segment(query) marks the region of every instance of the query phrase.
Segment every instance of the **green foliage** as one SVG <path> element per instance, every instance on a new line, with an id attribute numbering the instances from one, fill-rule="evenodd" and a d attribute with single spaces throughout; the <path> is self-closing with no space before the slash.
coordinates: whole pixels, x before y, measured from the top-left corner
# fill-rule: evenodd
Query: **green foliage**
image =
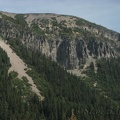
<path id="1" fill-rule="evenodd" d="M 30 87 L 32 85 L 28 83 L 28 79 L 24 76 L 22 78 L 23 83 L 27 86 Z"/>
<path id="2" fill-rule="evenodd" d="M 52 21 L 51 21 L 53 26 L 58 26 L 58 23 L 56 18 L 54 17 L 52 17 Z"/>
<path id="3" fill-rule="evenodd" d="M 18 75 L 18 73 L 14 71 L 13 71 L 9 73 L 9 78 L 12 79 L 16 78 Z"/>
<path id="4" fill-rule="evenodd" d="M 70 28 L 65 27 L 61 27 L 61 32 L 62 34 L 66 34 L 71 35 L 72 33 L 72 29 Z"/>
<path id="5" fill-rule="evenodd" d="M 49 20 L 45 19 L 42 19 L 41 21 L 44 25 L 49 24 Z"/>
<path id="6" fill-rule="evenodd" d="M 61 36 L 71 36 L 73 32 L 72 29 L 72 28 L 62 25 L 59 25 L 60 30 L 59 33 Z"/>
<path id="7" fill-rule="evenodd" d="M 26 84 L 17 78 L 16 77 L 17 73 L 13 72 L 10 73 L 10 76 L 8 76 L 8 70 L 10 62 L 9 63 L 9 58 L 8 58 L 6 53 L 0 48 L 0 120 L 22 120 L 20 119 L 27 120 L 41 120 L 39 119 L 44 118 L 44 115 L 42 113 L 42 105 L 37 96 L 30 92 L 30 88 L 26 86 Z M 10 77 L 12 74 L 12 78 Z"/>
<path id="8" fill-rule="evenodd" d="M 88 76 L 92 79 L 93 79 L 98 82 L 98 85 L 97 89 L 101 89 L 101 93 L 119 103 L 120 103 L 119 99 L 120 97 L 120 70 L 119 72 L 120 66 L 120 58 L 110 58 L 112 59 L 107 59 L 109 60 L 105 59 L 99 60 L 97 63 L 98 70 L 97 74 L 94 74 L 93 71 L 89 70 L 89 73 L 87 70 Z"/>
<path id="9" fill-rule="evenodd" d="M 3 19 L 10 21 L 14 23 L 16 23 L 15 19 L 9 16 L 2 14 L 1 14 Z"/>
<path id="10" fill-rule="evenodd" d="M 106 98 L 98 89 L 92 87 L 84 81 L 83 81 L 79 78 L 68 73 L 54 62 L 47 58 L 38 51 L 31 51 L 33 50 L 27 48 L 23 45 L 19 46 L 19 44 L 14 45 L 16 46 L 12 46 L 15 48 L 19 47 L 19 52 L 21 56 L 26 62 L 28 64 L 32 67 L 32 71 L 28 71 L 28 73 L 34 80 L 37 86 L 45 97 L 45 99 L 42 103 L 42 107 L 41 104 L 37 98 L 37 97 L 32 98 L 31 102 L 29 102 L 33 105 L 31 106 L 37 113 L 34 113 L 34 119 L 39 116 L 38 111 L 41 116 L 42 117 L 47 120 L 67 120 L 71 115 L 71 110 L 74 109 L 75 111 L 75 116 L 76 116 L 78 120 L 83 119 L 90 120 L 88 119 L 97 120 L 110 119 L 114 119 L 118 120 L 120 116 L 120 114 L 116 114 L 119 112 L 119 104 L 110 98 Z M 90 76 L 91 75 L 91 80 L 90 77 L 87 81 L 92 80 L 92 76 L 95 74 L 93 72 L 89 71 Z M 111 114 L 111 110 L 112 112 L 114 114 Z M 37 118 L 38 120 L 41 118 Z M 41 108 L 40 110 L 38 109 Z M 28 113 L 29 114 L 30 110 Z"/>
<path id="11" fill-rule="evenodd" d="M 84 20 L 82 19 L 77 19 L 76 21 L 76 25 L 78 25 L 79 26 L 84 25 Z"/>
<path id="12" fill-rule="evenodd" d="M 27 26 L 27 22 L 25 20 L 24 15 L 20 14 L 18 14 L 14 17 L 16 18 L 16 23 L 24 27 Z"/>
<path id="13" fill-rule="evenodd" d="M 34 23 L 32 24 L 31 25 L 31 29 L 36 33 L 39 35 L 45 35 L 44 31 L 40 29 L 38 25 Z"/>

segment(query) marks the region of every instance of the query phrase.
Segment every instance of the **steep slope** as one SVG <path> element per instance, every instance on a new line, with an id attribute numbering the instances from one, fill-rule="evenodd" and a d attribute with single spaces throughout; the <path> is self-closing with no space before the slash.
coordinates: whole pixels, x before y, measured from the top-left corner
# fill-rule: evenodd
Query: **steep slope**
<path id="1" fill-rule="evenodd" d="M 120 93 L 120 82 L 119 71 L 120 67 L 119 52 L 119 33 L 114 32 L 102 27 L 96 25 L 94 26 L 95 28 L 103 31 L 103 35 L 95 34 L 94 30 L 87 29 L 87 25 L 95 25 L 80 18 L 73 17 L 73 19 L 78 19 L 83 20 L 80 26 L 76 25 L 78 30 L 74 33 L 74 29 L 76 22 L 72 20 L 71 16 L 66 16 L 60 15 L 59 17 L 55 14 L 33 14 L 21 15 L 6 13 L 2 12 L 0 16 L 0 33 L 1 37 L 9 43 L 14 50 L 32 69 L 26 72 L 33 78 L 35 83 L 42 92 L 45 98 L 43 101 L 39 101 L 38 97 L 33 95 L 28 97 L 24 96 L 20 93 L 24 91 L 23 86 L 19 88 L 19 83 L 17 86 L 10 83 L 17 81 L 11 80 L 10 76 L 7 76 L 6 64 L 5 63 L 7 59 L 6 54 L 0 50 L 0 70 L 0 117 L 2 119 L 33 120 L 66 120 L 74 118 L 80 120 L 119 120 L 120 116 L 119 112 L 120 110 L 120 96 L 117 94 Z M 85 78 L 77 77 L 66 72 L 66 68 L 68 70 L 74 70 L 85 73 L 88 77 Z M 72 31 L 65 27 L 63 22 L 61 23 L 62 27 L 60 26 L 59 21 L 65 20 L 67 25 L 70 19 L 75 22 L 68 27 L 73 27 Z M 50 22 L 51 30 L 47 30 L 47 24 L 46 20 L 51 20 L 52 26 Z M 35 23 L 34 20 L 40 22 L 41 27 L 35 24 L 30 25 L 32 20 L 34 24 Z M 84 22 L 86 29 L 82 28 Z M 2 43 L 0 47 L 4 47 Z M 56 23 L 55 18 L 58 18 Z M 6 55 L 3 58 L 3 53 Z M 44 18 L 44 20 L 40 20 Z M 78 29 L 79 27 L 82 29 Z"/>
<path id="2" fill-rule="evenodd" d="M 93 72 L 93 67 L 94 66 L 90 65 L 91 69 L 89 67 L 89 71 L 87 71 L 88 78 L 82 79 L 78 77 L 71 75 L 70 74 L 66 72 L 66 70 L 61 67 L 54 62 L 47 58 L 38 51 L 34 51 L 30 48 L 26 48 L 19 40 L 14 41 L 13 39 L 11 44 L 16 52 L 25 60 L 27 64 L 31 65 L 33 69 L 28 72 L 29 75 L 34 78 L 38 86 L 40 85 L 42 90 L 42 92 L 45 97 L 44 101 L 40 102 L 38 102 L 34 97 L 32 102 L 36 104 L 30 106 L 36 110 L 32 112 L 39 112 L 43 115 L 34 113 L 35 117 L 41 115 L 43 119 L 50 120 L 48 119 L 55 120 L 67 120 L 72 117 L 71 112 L 74 108 L 74 114 L 77 118 L 79 120 L 83 119 L 90 120 L 88 119 L 97 120 L 112 119 L 119 120 L 120 115 L 119 113 L 120 107 L 119 100 L 119 96 L 116 92 L 120 91 L 119 78 L 118 80 L 119 76 L 120 62 L 116 64 L 111 66 L 112 62 L 109 66 L 105 62 L 102 72 L 101 69 L 102 64 L 98 66 L 99 73 L 103 73 L 98 75 Z M 113 69 L 114 72 L 110 71 L 109 67 L 112 68 L 112 67 L 116 68 L 116 65 L 118 66 L 117 70 Z M 116 74 L 118 76 L 116 79 Z M 95 82 L 97 83 L 95 86 Z M 35 109 L 36 107 L 37 105 L 37 109 Z M 38 118 L 38 120 L 40 119 L 42 118 Z M 106 79 L 107 76 L 108 79 Z M 111 84 L 114 83 L 114 85 Z M 118 98 L 118 100 L 115 99 Z M 103 71 L 108 71 L 106 72 Z M 115 79 L 112 78 L 114 77 Z M 117 88 L 116 86 L 117 83 Z"/>
<path id="3" fill-rule="evenodd" d="M 115 57 L 119 56 L 120 38 L 120 34 L 118 33 L 103 27 L 102 26 L 91 23 L 81 18 L 76 17 L 72 16 L 59 15 L 55 14 L 16 14 L 1 12 L 0 16 L 0 34 L 1 36 L 9 41 L 14 38 L 14 39 L 18 39 L 22 41 L 22 43 L 31 48 L 35 50 L 38 50 L 47 57 L 49 57 L 68 70 L 73 71 L 73 73 L 77 73 L 74 71 L 77 71 L 79 76 L 80 74 L 81 76 L 81 72 L 86 70 L 87 66 L 89 66 L 93 61 L 94 65 L 94 71 L 97 72 L 96 61 L 96 59 Z"/>
<path id="4" fill-rule="evenodd" d="M 6 44 L 1 38 L 0 40 L 0 47 L 4 50 L 5 50 L 7 54 L 10 59 L 11 66 L 9 70 L 9 72 L 14 71 L 16 71 L 18 74 L 18 78 L 20 78 L 20 80 L 23 76 L 27 78 L 28 79 L 28 83 L 32 86 L 30 86 L 33 92 L 37 94 L 40 98 L 42 101 L 44 98 L 40 93 L 40 92 L 37 88 L 37 87 L 32 79 L 28 74 L 27 76 L 25 69 L 28 69 L 27 65 L 24 63 L 22 59 L 20 59 L 20 57 L 15 54 L 8 44 Z"/>

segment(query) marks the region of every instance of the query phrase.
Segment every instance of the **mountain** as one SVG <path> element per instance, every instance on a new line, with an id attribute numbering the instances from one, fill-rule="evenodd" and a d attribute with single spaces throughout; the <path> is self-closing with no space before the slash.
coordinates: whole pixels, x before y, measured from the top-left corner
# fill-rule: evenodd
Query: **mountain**
<path id="1" fill-rule="evenodd" d="M 120 65 L 120 42 L 120 33 L 113 31 L 80 18 L 73 16 L 62 15 L 46 13 L 47 14 L 19 14 L 3 12 L 0 12 L 0 35 L 2 40 L 0 43 L 0 87 L 0 103 L 3 103 L 0 107 L 0 118 L 3 120 L 15 119 L 19 120 L 23 119 L 24 120 L 72 120 L 76 119 L 80 120 L 82 119 L 91 120 L 119 120 L 120 116 L 119 112 L 120 108 L 120 71 L 119 73 Z M 44 98 L 43 100 L 39 99 L 38 90 Z M 17 60 L 19 65 L 14 65 L 14 69 L 12 66 L 12 63 L 17 62 Z M 19 70 L 25 73 L 20 77 Z M 5 48 L 9 44 L 10 46 L 8 52 Z M 13 59 L 13 53 L 17 57 Z M 37 92 L 32 89 L 32 88 L 36 88 Z M 23 65 L 23 69 L 18 68 Z M 30 79 L 32 79 L 32 84 L 30 83 Z M 11 67 L 13 71 L 10 72 Z M 73 74 L 78 75 L 74 76 Z"/>
<path id="2" fill-rule="evenodd" d="M 119 54 L 119 49 L 120 33 L 118 33 L 103 27 L 102 26 L 91 23 L 81 18 L 76 17 L 72 16 L 59 15 L 55 14 L 15 14 L 3 12 L 1 12 L 0 15 L 1 16 L 0 27 L 1 27 L 0 34 L 3 38 L 8 39 L 14 38 L 18 39 L 19 38 L 22 42 L 24 44 L 28 47 L 39 50 L 43 55 L 44 53 L 46 57 L 50 57 L 51 59 L 67 69 L 67 70 L 71 70 L 73 73 L 76 69 L 78 70 L 85 69 L 87 65 L 88 67 L 92 61 L 93 62 L 95 71 L 96 72 L 97 67 L 96 69 L 95 64 L 96 58 L 100 59 L 104 57 L 106 58 L 113 57 L 117 57 Z"/>

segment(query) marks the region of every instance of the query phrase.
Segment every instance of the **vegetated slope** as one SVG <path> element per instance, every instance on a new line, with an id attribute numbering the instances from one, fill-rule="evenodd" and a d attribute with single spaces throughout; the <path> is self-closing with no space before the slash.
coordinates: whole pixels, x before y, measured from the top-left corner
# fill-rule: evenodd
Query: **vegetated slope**
<path id="1" fill-rule="evenodd" d="M 34 79 L 36 84 L 41 87 L 42 91 L 42 92 L 45 97 L 44 101 L 42 101 L 42 103 L 38 101 L 34 102 L 38 107 L 35 111 L 40 112 L 38 108 L 41 108 L 43 118 L 47 120 L 51 119 L 52 120 L 67 120 L 71 117 L 72 119 L 71 112 L 73 110 L 74 110 L 74 114 L 78 120 L 83 119 L 89 120 L 90 119 L 96 120 L 110 119 L 114 119 L 119 120 L 120 115 L 119 112 L 119 102 L 114 99 L 110 96 L 106 98 L 107 94 L 102 94 L 102 87 L 100 91 L 98 87 L 93 87 L 93 84 L 89 82 L 93 82 L 93 78 L 92 74 L 96 74 L 91 70 L 91 77 L 85 80 L 82 80 L 81 78 L 71 75 L 68 73 L 54 62 L 47 58 L 38 51 L 35 51 L 29 48 L 27 48 L 18 40 L 11 40 L 11 45 L 17 53 L 18 54 L 25 60 L 27 64 L 31 65 L 32 69 L 32 70 L 28 71 L 29 76 L 30 74 Z M 110 93 L 113 94 L 113 92 Z"/>
<path id="2" fill-rule="evenodd" d="M 18 75 L 14 72 L 10 72 L 9 76 L 8 74 L 8 70 L 10 66 L 10 61 L 7 55 L 7 53 L 0 48 L 0 119 L 3 120 L 15 120 L 15 119 L 19 120 L 23 119 L 24 120 L 39 120 L 43 114 L 39 111 L 40 109 L 36 111 L 38 105 L 40 105 L 40 103 L 39 98 L 31 92 L 30 86 L 25 78 L 22 80 L 21 80 L 15 77 Z M 39 101 L 39 104 L 38 102 L 36 106 L 36 100 Z"/>
<path id="3" fill-rule="evenodd" d="M 28 96 L 25 100 L 25 104 L 27 107 L 27 115 L 26 112 L 26 108 L 21 106 L 17 104 L 12 104 L 18 107 L 12 108 L 14 113 L 14 119 L 30 119 L 34 120 L 38 119 L 53 120 L 67 120 L 73 117 L 73 114 L 79 120 L 83 119 L 90 120 L 106 120 L 112 119 L 119 120 L 120 116 L 119 112 L 120 108 L 119 99 L 119 95 L 117 95 L 117 91 L 119 93 L 119 55 L 119 33 L 108 30 L 105 28 L 101 27 L 79 18 L 71 16 L 67 16 L 52 14 L 29 14 L 25 15 L 21 14 L 17 15 L 17 14 L 4 13 L 2 12 L 0 16 L 0 35 L 5 39 L 7 39 L 8 43 L 12 46 L 14 50 L 27 64 L 31 65 L 32 70 L 29 70 L 28 73 L 33 79 L 39 90 L 40 89 L 45 97 L 45 100 L 40 102 L 37 96 L 30 96 L 29 98 L 29 94 L 25 95 L 21 100 L 27 96 Z M 71 75 L 67 73 L 65 69 L 69 70 L 80 70 L 84 68 L 86 71 L 82 70 L 88 77 L 82 79 L 78 77 Z M 52 60 L 56 61 L 60 65 L 64 67 L 64 69 L 59 66 L 54 62 Z M 17 114 L 16 108 L 20 111 L 24 111 Z M 110 58 L 114 58 L 114 61 L 109 62 Z M 106 61 L 101 61 L 102 57 L 106 59 Z M 10 101 L 8 104 L 11 109 Z M 17 100 L 16 99 L 15 95 L 13 100 Z M 112 71 L 112 67 L 114 67 L 114 71 Z M 20 97 L 24 95 L 19 94 Z M 73 112 L 71 116 L 71 111 L 75 111 Z M 5 95 L 1 94 L 6 97 L 6 92 Z M 7 110 L 4 107 L 3 110 Z M 20 93 L 22 91 L 20 88 Z M 112 86 L 112 82 L 114 83 Z M 7 97 L 9 101 L 9 97 Z"/>
<path id="4" fill-rule="evenodd" d="M 28 74 L 27 76 L 25 69 L 27 69 L 27 67 L 23 61 L 16 55 L 10 47 L 10 46 L 6 44 L 3 40 L 0 39 L 0 47 L 2 47 L 2 49 L 6 51 L 8 56 L 10 59 L 11 66 L 9 70 L 9 72 L 14 71 L 18 73 L 18 78 L 22 79 L 20 78 L 25 77 L 28 79 L 28 82 L 31 86 L 32 91 L 36 93 L 40 98 L 42 101 L 44 98 L 45 97 L 41 96 L 40 92 L 37 88 L 37 87 L 34 83 L 32 79 Z"/>
<path id="5" fill-rule="evenodd" d="M 119 50 L 118 50 L 120 45 L 119 40 L 120 42 L 120 34 L 118 33 L 103 27 L 102 26 L 91 23 L 81 18 L 71 16 L 52 14 L 16 14 L 1 12 L 0 25 L 1 29 L 0 30 L 0 35 L 4 38 L 8 40 L 13 38 L 20 39 L 24 45 L 25 44 L 28 47 L 38 50 L 42 53 L 47 57 L 49 57 L 60 65 L 73 72 L 78 71 L 78 76 L 83 70 L 84 72 L 87 65 L 88 67 L 92 61 L 94 65 L 95 72 L 97 72 L 96 63 L 96 59 L 107 58 L 119 56 Z"/>
<path id="6" fill-rule="evenodd" d="M 117 58 L 113 58 L 107 59 L 103 58 L 102 60 L 98 60 L 97 63 L 97 65 L 98 71 L 96 75 L 93 71 L 93 64 L 91 64 L 89 70 L 85 73 L 88 75 L 89 79 L 90 82 L 91 80 L 91 85 L 97 89 L 97 90 L 101 91 L 101 95 L 102 94 L 107 98 L 111 98 L 120 104 L 120 70 L 119 72 L 120 66 L 120 59 L 119 57 Z"/>

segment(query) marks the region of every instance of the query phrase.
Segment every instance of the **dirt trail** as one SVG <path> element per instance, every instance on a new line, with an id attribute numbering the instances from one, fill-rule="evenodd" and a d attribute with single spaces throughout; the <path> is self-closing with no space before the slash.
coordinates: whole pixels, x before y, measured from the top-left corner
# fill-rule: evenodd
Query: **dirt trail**
<path id="1" fill-rule="evenodd" d="M 44 98 L 40 93 L 40 92 L 37 88 L 37 87 L 34 83 L 34 82 L 31 77 L 27 74 L 26 73 L 25 69 L 27 68 L 26 64 L 24 63 L 22 59 L 20 59 L 20 57 L 15 54 L 8 44 L 6 44 L 1 38 L 0 41 L 0 47 L 4 50 L 5 50 L 7 54 L 10 59 L 11 66 L 9 70 L 9 72 L 12 71 L 16 71 L 18 74 L 18 78 L 20 78 L 20 79 L 24 76 L 28 79 L 28 83 L 31 84 L 31 88 L 33 92 L 37 94 L 42 101 Z"/>

